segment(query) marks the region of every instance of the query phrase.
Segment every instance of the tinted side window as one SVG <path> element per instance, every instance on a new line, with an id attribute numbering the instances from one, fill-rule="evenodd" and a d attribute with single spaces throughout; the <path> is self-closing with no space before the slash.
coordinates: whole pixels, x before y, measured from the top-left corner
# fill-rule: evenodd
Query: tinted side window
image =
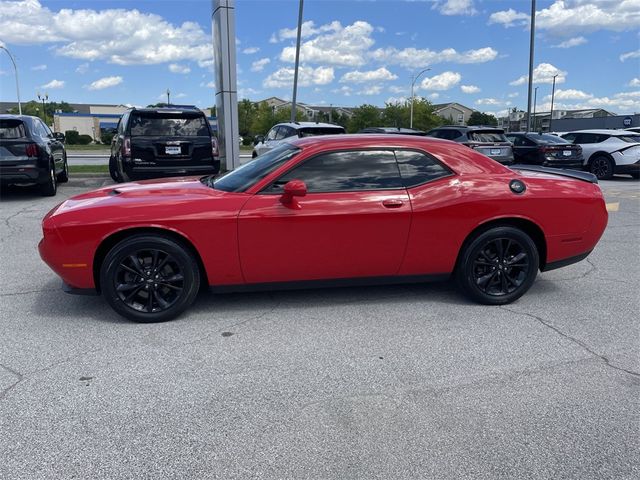
<path id="1" fill-rule="evenodd" d="M 278 130 L 281 127 L 273 127 L 268 133 L 265 140 L 269 141 L 270 140 L 274 140 L 276 137 Z"/>
<path id="2" fill-rule="evenodd" d="M 571 133 L 570 134 L 562 135 L 561 139 L 562 138 L 565 139 L 567 141 L 571 142 L 575 142 L 577 135 L 578 134 Z"/>
<path id="3" fill-rule="evenodd" d="M 47 136 L 46 132 L 42 123 L 39 119 L 37 119 L 33 121 L 34 132 L 33 132 L 36 136 L 43 137 L 43 138 Z"/>
<path id="4" fill-rule="evenodd" d="M 428 182 L 435 179 L 450 175 L 452 172 L 442 165 L 435 159 L 420 152 L 412 151 L 396 151 L 395 153 L 404 186 L 408 188 Z"/>
<path id="5" fill-rule="evenodd" d="M 403 186 L 394 154 L 390 151 L 348 151 L 322 154 L 312 158 L 283 176 L 277 181 L 273 190 L 277 191 L 287 182 L 294 179 L 305 181 L 309 193 L 320 192 L 328 192 L 401 188 Z"/>
<path id="6" fill-rule="evenodd" d="M 282 126 L 280 126 L 277 133 L 275 137 L 275 140 L 281 140 L 289 136 L 290 131 L 289 133 L 290 128 Z"/>

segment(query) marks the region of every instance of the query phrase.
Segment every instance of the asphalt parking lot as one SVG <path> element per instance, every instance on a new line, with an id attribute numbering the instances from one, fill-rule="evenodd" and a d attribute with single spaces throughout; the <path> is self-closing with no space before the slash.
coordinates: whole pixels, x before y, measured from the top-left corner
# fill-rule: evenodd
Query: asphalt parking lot
<path id="1" fill-rule="evenodd" d="M 41 198 L 34 189 L 12 188 L 0 194 L 0 298 L 0 479 L 70 478 L 349 478 L 438 479 L 487 478 L 640 479 L 640 325 L 640 182 L 622 177 L 601 183 L 610 209 L 609 225 L 598 247 L 585 262 L 540 275 L 532 289 L 519 302 L 502 308 L 470 304 L 449 284 L 439 284 L 213 295 L 202 294 L 192 309 L 176 321 L 149 325 L 133 324 L 117 316 L 101 298 L 64 295 L 58 277 L 40 260 L 36 247 L 41 237 L 40 220 L 47 211 L 64 198 L 98 185 L 94 179 L 75 179 L 61 187 L 56 198 Z"/>

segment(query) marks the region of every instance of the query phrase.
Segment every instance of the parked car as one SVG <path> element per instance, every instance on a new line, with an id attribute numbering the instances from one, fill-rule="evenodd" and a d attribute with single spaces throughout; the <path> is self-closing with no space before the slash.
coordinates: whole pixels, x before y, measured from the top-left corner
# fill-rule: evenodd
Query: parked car
<path id="1" fill-rule="evenodd" d="M 58 132 L 54 133 L 49 128 L 39 117 L 23 115 L 1 114 L 0 119 L 0 181 L 3 185 L 12 184 L 38 184 L 43 196 L 54 196 L 57 192 L 58 183 L 67 182 L 69 176 L 66 151 L 64 144 L 64 134 Z"/>
<path id="2" fill-rule="evenodd" d="M 304 122 L 290 122 L 286 123 L 281 123 L 276 125 L 271 128 L 265 137 L 257 136 L 252 154 L 252 159 L 260 155 L 271 150 L 286 140 L 288 141 L 294 138 L 302 138 L 311 136 L 341 134 L 345 134 L 346 130 L 342 126 L 326 123 Z"/>
<path id="3" fill-rule="evenodd" d="M 568 168 L 581 170 L 583 166 L 583 159 L 581 147 L 573 144 L 559 137 L 554 135 L 531 132 L 529 133 L 507 133 L 506 137 L 513 145 L 514 159 L 516 163 L 523 164 L 529 164 L 560 168 Z"/>
<path id="4" fill-rule="evenodd" d="M 425 136 L 426 132 L 419 130 L 410 128 L 392 127 L 368 127 L 359 131 L 358 133 L 369 133 L 392 134 L 397 134 L 412 135 Z"/>
<path id="5" fill-rule="evenodd" d="M 530 288 L 539 270 L 546 271 L 580 261 L 592 251 L 606 227 L 607 215 L 604 199 L 594 175 L 584 172 L 525 165 L 512 170 L 462 145 L 426 137 L 399 135 L 341 135 L 292 139 L 219 178 L 213 176 L 138 182 L 106 187 L 71 198 L 49 212 L 43 220 L 43 239 L 38 247 L 43 260 L 66 282 L 69 292 L 102 293 L 114 310 L 129 319 L 144 322 L 170 320 L 192 304 L 202 282 L 219 291 L 328 285 L 412 282 L 456 277 L 461 289 L 473 300 L 494 306 L 514 301 Z"/>
<path id="6" fill-rule="evenodd" d="M 194 107 L 169 107 L 165 108 L 134 108 L 125 112 L 118 122 L 117 131 L 112 140 L 109 167 L 110 174 L 114 181 L 121 182 L 127 177 L 131 179 L 141 178 L 218 173 L 220 168 L 217 139 L 211 130 L 208 120 L 202 111 Z"/>
<path id="7" fill-rule="evenodd" d="M 640 127 L 631 127 L 624 130 L 630 132 L 631 132 L 635 133 L 640 134 Z"/>
<path id="8" fill-rule="evenodd" d="M 562 138 L 582 147 L 584 159 L 583 164 L 585 169 L 596 175 L 598 179 L 610 179 L 615 174 L 629 174 L 635 179 L 640 179 L 640 134 L 623 130 L 584 130 L 565 133 Z"/>
<path id="9" fill-rule="evenodd" d="M 479 126 L 454 126 L 444 126 L 433 129 L 427 132 L 427 136 L 450 140 L 463 144 L 503 164 L 511 164 L 514 160 L 512 145 L 507 139 L 504 134 L 504 130 L 499 128 Z"/>

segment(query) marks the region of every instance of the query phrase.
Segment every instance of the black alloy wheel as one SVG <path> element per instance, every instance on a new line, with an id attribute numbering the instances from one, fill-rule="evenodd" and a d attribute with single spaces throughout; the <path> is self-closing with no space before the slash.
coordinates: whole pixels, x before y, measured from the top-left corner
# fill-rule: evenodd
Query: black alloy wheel
<path id="1" fill-rule="evenodd" d="M 600 180 L 607 180 L 613 178 L 613 166 L 612 161 L 608 158 L 604 156 L 598 156 L 591 160 L 590 165 L 590 171 Z"/>
<path id="2" fill-rule="evenodd" d="M 473 299 L 484 304 L 500 305 L 512 302 L 525 293 L 531 286 L 536 277 L 539 266 L 539 257 L 535 244 L 527 234 L 517 228 L 504 226 L 491 229 L 480 234 L 470 243 L 464 249 L 457 272 L 458 283 L 464 292 Z"/>
<path id="3" fill-rule="evenodd" d="M 69 174 L 67 157 L 65 152 L 63 163 L 63 169 L 57 176 L 57 182 L 60 183 L 64 183 L 68 182 L 69 178 Z"/>
<path id="4" fill-rule="evenodd" d="M 57 192 L 57 176 L 55 170 L 55 164 L 53 160 L 50 160 L 48 167 L 47 178 L 45 182 L 40 185 L 40 191 L 43 196 L 55 196 Z"/>
<path id="5" fill-rule="evenodd" d="M 184 246 L 170 238 L 162 236 L 137 235 L 124 240 L 115 246 L 107 255 L 101 269 L 101 286 L 106 299 L 117 312 L 127 318 L 139 322 L 158 322 L 172 319 L 186 309 L 194 300 L 199 288 L 200 280 L 198 265 L 192 254 Z"/>

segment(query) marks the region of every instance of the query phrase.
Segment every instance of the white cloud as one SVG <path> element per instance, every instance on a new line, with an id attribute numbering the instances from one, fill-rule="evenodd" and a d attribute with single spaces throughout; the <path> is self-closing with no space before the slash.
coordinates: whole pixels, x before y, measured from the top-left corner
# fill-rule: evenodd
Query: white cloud
<path id="1" fill-rule="evenodd" d="M 241 99 L 248 98 L 252 96 L 260 93 L 260 91 L 249 87 L 245 88 L 239 88 L 237 94 L 239 99 Z"/>
<path id="2" fill-rule="evenodd" d="M 461 89 L 463 93 L 470 94 L 477 93 L 481 91 L 482 90 L 478 87 L 474 85 L 461 85 Z"/>
<path id="3" fill-rule="evenodd" d="M 342 28 L 340 22 L 334 21 L 316 28 L 314 21 L 310 20 L 302 23 L 301 30 L 301 38 L 305 38 L 322 33 L 333 31 L 337 31 Z M 276 38 L 280 40 L 291 39 L 297 38 L 297 27 L 289 29 L 280 29 Z"/>
<path id="4" fill-rule="evenodd" d="M 172 93 L 171 93 L 170 97 L 174 99 L 178 99 L 187 97 L 188 96 L 184 93 L 181 92 L 176 94 Z M 166 92 L 162 92 L 157 98 L 157 99 L 162 101 L 166 101 L 167 97 L 167 96 Z"/>
<path id="5" fill-rule="evenodd" d="M 331 90 L 332 93 L 336 93 L 341 94 L 345 96 L 349 96 L 353 93 L 353 89 L 347 85 L 343 85 L 343 86 L 337 89 L 335 89 Z"/>
<path id="6" fill-rule="evenodd" d="M 374 27 L 368 23 L 363 21 L 358 21 L 344 27 L 338 22 L 331 22 L 332 28 L 328 33 L 324 33 L 302 43 L 300 50 L 300 62 L 305 63 L 320 63 L 324 65 L 349 66 L 360 66 L 366 63 L 365 52 L 373 45 L 374 41 L 371 37 Z M 280 55 L 281 61 L 293 63 L 295 59 L 295 46 L 284 47 Z"/>
<path id="7" fill-rule="evenodd" d="M 404 94 L 408 94 L 409 92 L 409 88 L 405 86 L 401 86 L 393 85 L 389 87 L 389 91 L 393 93 L 400 94 L 400 93 Z"/>
<path id="8" fill-rule="evenodd" d="M 554 95 L 554 99 L 561 100 L 586 100 L 595 97 L 591 94 L 586 93 L 580 90 L 572 89 L 565 89 L 567 90 L 557 89 Z M 551 95 L 547 95 L 545 98 L 549 100 L 551 99 Z"/>
<path id="9" fill-rule="evenodd" d="M 47 65 L 46 64 L 42 64 L 40 65 L 39 65 L 31 67 L 31 70 L 34 71 L 43 71 L 47 69 Z"/>
<path id="10" fill-rule="evenodd" d="M 402 105 L 405 104 L 408 100 L 407 98 L 403 96 L 399 97 L 393 97 L 393 96 L 388 98 L 384 103 L 393 105 L 400 104 Z"/>
<path id="11" fill-rule="evenodd" d="M 89 69 L 89 63 L 82 63 L 77 67 L 75 71 L 80 74 L 85 74 Z"/>
<path id="12" fill-rule="evenodd" d="M 477 100 L 474 102 L 478 105 L 485 105 L 496 106 L 503 105 L 504 101 L 493 98 L 482 98 Z"/>
<path id="13" fill-rule="evenodd" d="M 254 72 L 258 72 L 263 70 L 266 65 L 270 63 L 271 60 L 268 58 L 263 58 L 253 62 L 251 66 L 251 71 Z"/>
<path id="14" fill-rule="evenodd" d="M 582 36 L 577 36 L 579 37 L 574 37 L 553 46 L 553 48 L 564 48 L 562 49 L 570 48 L 581 45 L 587 43 L 587 39 L 586 38 Z"/>
<path id="15" fill-rule="evenodd" d="M 504 25 L 506 27 L 510 27 L 514 26 L 525 25 L 529 23 L 530 16 L 527 13 L 517 12 L 513 9 L 509 8 L 508 10 L 504 11 L 500 11 L 492 13 L 489 18 L 489 24 L 493 24 L 495 23 Z"/>
<path id="16" fill-rule="evenodd" d="M 314 68 L 306 66 L 299 67 L 298 82 L 298 86 L 325 85 L 331 83 L 334 78 L 334 69 L 331 67 L 320 67 Z M 293 86 L 294 68 L 290 68 L 284 67 L 271 74 L 264 80 L 263 84 L 265 88 L 276 88 Z"/>
<path id="17" fill-rule="evenodd" d="M 196 22 L 185 22 L 176 26 L 157 14 L 145 13 L 138 10 L 112 9 L 99 10 L 63 8 L 56 12 L 44 6 L 37 0 L 22 0 L 18 1 L 0 1 L 0 30 L 4 41 L 19 45 L 39 45 L 57 42 L 56 53 L 64 56 L 85 60 L 102 60 L 119 65 L 144 64 L 154 64 L 184 60 L 202 61 L 213 58 L 213 50 L 210 37 Z"/>
<path id="18" fill-rule="evenodd" d="M 620 55 L 619 59 L 622 62 L 632 58 L 640 58 L 640 49 L 633 51 Z"/>
<path id="19" fill-rule="evenodd" d="M 174 63 L 173 63 L 168 66 L 169 71 L 173 73 L 182 74 L 187 74 L 191 72 L 191 70 L 188 66 Z"/>
<path id="20" fill-rule="evenodd" d="M 553 84 L 553 75 L 557 75 L 556 79 L 556 83 L 565 83 L 567 72 L 563 71 L 552 65 L 547 63 L 542 63 L 534 68 L 533 77 L 533 83 L 542 84 Z M 528 81 L 528 75 L 524 75 L 509 83 L 510 85 L 514 86 L 525 85 Z"/>
<path id="21" fill-rule="evenodd" d="M 441 14 L 449 16 L 456 15 L 474 15 L 478 13 L 474 6 L 473 0 L 441 0 L 436 2 L 434 6 Z"/>
<path id="22" fill-rule="evenodd" d="M 389 81 L 397 79 L 397 75 L 392 73 L 384 67 L 380 67 L 379 69 L 367 71 L 352 71 L 344 74 L 340 80 L 341 83 L 362 83 L 378 81 Z"/>
<path id="23" fill-rule="evenodd" d="M 375 49 L 370 55 L 375 60 L 389 64 L 395 64 L 410 68 L 416 68 L 427 65 L 431 65 L 443 62 L 461 63 L 462 64 L 483 63 L 494 60 L 497 56 L 498 52 L 492 48 L 488 47 L 462 52 L 458 52 L 452 48 L 448 48 L 438 52 L 428 49 L 417 49 L 412 47 L 399 50 L 393 47 Z"/>
<path id="24" fill-rule="evenodd" d="M 637 78 L 633 78 L 628 84 L 628 86 L 633 87 L 640 87 L 640 78 L 636 77 Z"/>
<path id="25" fill-rule="evenodd" d="M 577 33 L 584 34 L 600 30 L 621 31 L 636 29 L 640 26 L 640 2 L 636 0 L 624 0 L 620 1 L 604 0 L 556 0 L 549 7 L 536 11 L 536 30 L 548 30 L 553 34 L 567 36 Z M 489 23 L 498 23 L 508 27 L 528 23 L 528 14 L 510 9 L 493 13 L 490 17 Z"/>
<path id="26" fill-rule="evenodd" d="M 43 85 L 42 84 L 42 88 L 49 89 L 56 89 L 63 88 L 65 85 L 65 81 L 63 81 L 54 79 L 49 82 Z"/>
<path id="27" fill-rule="evenodd" d="M 209 88 L 214 88 L 215 90 L 215 83 L 214 81 L 210 81 L 206 83 L 203 82 L 199 84 L 201 85 L 199 86 Z"/>
<path id="28" fill-rule="evenodd" d="M 429 93 L 428 97 L 434 100 L 438 99 L 440 96 L 440 94 L 436 92 L 434 92 L 430 94 Z"/>
<path id="29" fill-rule="evenodd" d="M 519 96 L 519 93 L 517 92 L 512 92 L 514 93 L 510 93 L 506 96 L 509 98 L 514 98 Z"/>
<path id="30" fill-rule="evenodd" d="M 99 90 L 115 86 L 121 84 L 124 79 L 120 76 L 110 76 L 108 77 L 104 77 L 97 80 L 91 83 L 87 88 L 90 90 Z"/>
<path id="31" fill-rule="evenodd" d="M 459 73 L 450 71 L 446 71 L 440 74 L 430 77 L 423 79 L 420 85 L 422 89 L 427 90 L 437 90 L 441 91 L 450 89 L 461 81 L 462 77 Z"/>
<path id="32" fill-rule="evenodd" d="M 370 85 L 372 86 L 367 86 L 358 92 L 358 94 L 363 95 L 377 95 L 381 93 L 383 87 L 380 85 Z"/>
<path id="33" fill-rule="evenodd" d="M 260 51 L 260 48 L 258 47 L 248 47 L 242 50 L 243 55 L 244 54 L 254 54 Z"/>

